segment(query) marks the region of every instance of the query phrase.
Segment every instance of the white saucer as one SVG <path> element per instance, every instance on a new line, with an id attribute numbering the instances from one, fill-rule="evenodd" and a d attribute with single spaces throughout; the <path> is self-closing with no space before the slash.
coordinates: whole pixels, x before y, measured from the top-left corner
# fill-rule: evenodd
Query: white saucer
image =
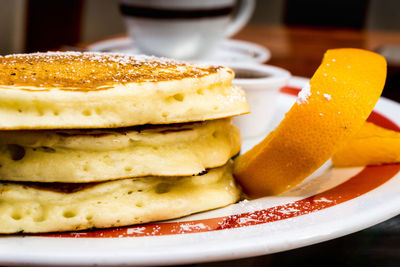
<path id="1" fill-rule="evenodd" d="M 256 44 L 238 40 L 226 39 L 221 42 L 214 53 L 205 58 L 195 61 L 203 61 L 224 62 L 228 63 L 232 62 L 253 63 L 265 63 L 270 59 L 271 55 L 270 51 L 266 48 Z M 114 52 L 119 52 L 133 54 L 142 54 L 134 45 L 134 42 L 128 37 L 119 37 L 117 38 L 108 39 L 89 44 L 86 48 L 91 51 Z"/>

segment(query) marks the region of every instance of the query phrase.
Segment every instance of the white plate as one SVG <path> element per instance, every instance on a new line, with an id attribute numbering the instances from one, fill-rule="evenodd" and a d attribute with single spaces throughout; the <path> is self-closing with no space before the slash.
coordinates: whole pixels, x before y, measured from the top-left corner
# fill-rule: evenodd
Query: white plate
<path id="1" fill-rule="evenodd" d="M 225 208 L 198 214 L 179 220 L 155 224 L 106 230 L 51 235 L 47 236 L 4 236 L 0 238 L 0 264 L 5 265 L 16 264 L 61 265 L 114 265 L 129 264 L 133 265 L 180 264 L 223 260 L 254 256 L 287 250 L 316 243 L 349 234 L 386 220 L 400 213 L 400 164 L 360 168 L 350 168 L 334 169 L 328 163 L 300 185 L 289 192 L 277 196 L 242 202 Z M 400 124 L 400 105 L 381 97 L 370 120 L 378 124 L 400 130 L 395 124 Z M 295 100 L 294 94 L 298 91 L 292 88 L 286 88 L 280 95 L 274 123 L 277 124 Z M 293 79 L 291 84 L 300 87 L 304 84 L 304 79 Z M 255 140 L 245 140 L 244 149 L 248 148 Z"/>
<path id="2" fill-rule="evenodd" d="M 260 63 L 264 63 L 268 61 L 271 55 L 269 50 L 266 48 L 256 44 L 248 42 L 230 39 L 226 39 L 219 44 L 214 53 L 206 58 L 196 61 L 217 62 L 222 62 L 226 63 L 233 62 Z M 119 52 L 133 54 L 139 54 L 141 53 L 134 45 L 133 41 L 127 37 L 119 37 L 105 40 L 90 44 L 85 48 L 92 51 L 113 52 Z"/>

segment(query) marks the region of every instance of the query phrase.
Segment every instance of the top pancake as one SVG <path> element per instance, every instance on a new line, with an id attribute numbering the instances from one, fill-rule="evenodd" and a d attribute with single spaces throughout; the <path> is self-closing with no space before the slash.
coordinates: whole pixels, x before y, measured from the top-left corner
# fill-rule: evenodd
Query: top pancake
<path id="1" fill-rule="evenodd" d="M 0 129 L 37 129 L 82 128 L 107 128 L 122 127 L 146 124 L 164 124 L 197 121 L 227 117 L 247 113 L 248 109 L 243 92 L 230 84 L 234 76 L 232 69 L 218 66 L 205 66 L 152 57 L 104 53 L 48 52 L 47 53 L 19 54 L 0 57 Z"/>

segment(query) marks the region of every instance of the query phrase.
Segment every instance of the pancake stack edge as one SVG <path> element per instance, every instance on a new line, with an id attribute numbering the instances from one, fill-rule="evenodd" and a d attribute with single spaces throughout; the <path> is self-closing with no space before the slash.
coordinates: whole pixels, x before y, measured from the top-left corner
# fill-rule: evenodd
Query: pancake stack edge
<path id="1" fill-rule="evenodd" d="M 31 233 L 65 231 L 123 226 L 175 218 L 228 205 L 237 201 L 241 193 L 233 178 L 229 159 L 239 152 L 241 140 L 239 130 L 232 123 L 230 117 L 249 112 L 243 91 L 231 84 L 234 74 L 228 67 L 197 65 L 160 58 L 99 53 L 49 52 L 45 53 L 23 54 L 0 57 L 0 233 Z"/>

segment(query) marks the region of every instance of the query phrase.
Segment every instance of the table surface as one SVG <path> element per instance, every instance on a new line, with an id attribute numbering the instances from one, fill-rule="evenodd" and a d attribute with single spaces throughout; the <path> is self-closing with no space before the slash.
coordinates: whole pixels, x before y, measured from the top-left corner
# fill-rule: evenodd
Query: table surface
<path id="1" fill-rule="evenodd" d="M 298 76 L 311 77 L 320 63 L 323 55 L 327 49 L 349 47 L 366 49 L 379 52 L 382 48 L 388 45 L 400 47 L 400 32 L 363 31 L 343 29 L 294 27 L 255 25 L 249 25 L 233 38 L 256 43 L 266 47 L 271 51 L 271 58 L 268 63 L 288 70 L 294 75 Z M 198 264 L 192 266 L 333 266 L 400 266 L 400 215 L 392 219 L 362 231 L 340 238 L 306 247 L 269 255 L 237 260 L 214 263 Z M 388 73 L 388 78 L 383 95 L 400 103 L 400 66 L 389 64 Z"/>

